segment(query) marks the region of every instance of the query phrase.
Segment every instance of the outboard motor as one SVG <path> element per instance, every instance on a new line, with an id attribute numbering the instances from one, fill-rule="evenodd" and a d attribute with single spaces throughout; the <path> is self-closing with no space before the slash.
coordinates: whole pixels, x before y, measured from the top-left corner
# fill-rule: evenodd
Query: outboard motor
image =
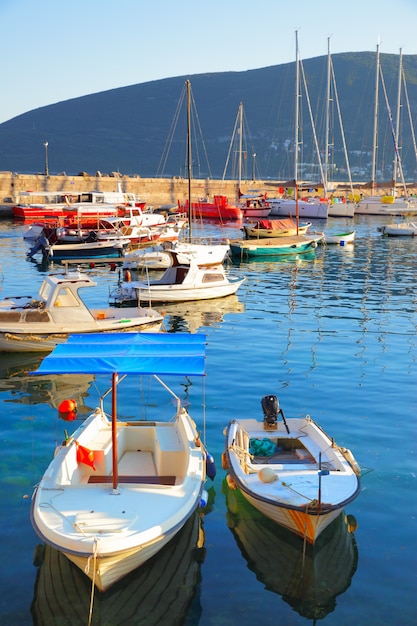
<path id="1" fill-rule="evenodd" d="M 281 414 L 285 428 L 288 434 L 290 432 L 283 412 L 279 405 L 278 397 L 274 395 L 269 395 L 262 398 L 261 403 L 264 415 L 264 430 L 276 430 L 278 427 L 278 415 Z"/>
<path id="2" fill-rule="evenodd" d="M 267 430 L 272 430 L 277 428 L 277 421 L 279 409 L 279 402 L 277 396 L 273 395 L 269 395 L 262 398 L 261 403 L 264 415 L 264 428 Z"/>

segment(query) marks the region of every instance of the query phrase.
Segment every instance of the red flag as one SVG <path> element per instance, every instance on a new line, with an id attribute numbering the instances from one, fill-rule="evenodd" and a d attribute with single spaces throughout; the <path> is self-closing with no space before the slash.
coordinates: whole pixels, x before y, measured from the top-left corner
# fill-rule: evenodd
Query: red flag
<path id="1" fill-rule="evenodd" d="M 91 467 L 95 472 L 96 470 L 94 463 L 94 452 L 82 446 L 76 441 L 75 442 L 77 447 L 76 458 L 78 463 L 83 463 Z"/>

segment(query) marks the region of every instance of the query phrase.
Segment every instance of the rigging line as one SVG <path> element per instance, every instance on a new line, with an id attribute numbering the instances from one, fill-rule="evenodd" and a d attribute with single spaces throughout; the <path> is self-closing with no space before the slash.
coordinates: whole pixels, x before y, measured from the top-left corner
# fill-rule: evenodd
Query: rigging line
<path id="1" fill-rule="evenodd" d="M 404 68 L 402 68 L 402 75 L 404 91 L 405 98 L 407 106 L 408 115 L 410 126 L 413 145 L 415 157 L 417 163 L 417 147 L 415 134 L 413 122 L 411 114 L 411 109 L 409 99 L 408 91 L 404 72 Z"/>
<path id="2" fill-rule="evenodd" d="M 203 149 L 203 151 L 207 164 L 209 177 L 212 178 L 212 174 L 209 162 L 208 157 L 207 151 L 203 135 L 199 117 L 194 97 L 192 90 L 191 91 L 191 101 L 193 114 L 192 118 L 193 125 L 198 129 Z M 198 133 L 195 133 L 196 138 Z"/>
<path id="3" fill-rule="evenodd" d="M 353 183 L 352 181 L 350 165 L 345 136 L 341 113 L 340 105 L 337 88 L 335 77 L 334 68 L 332 60 L 331 61 L 331 72 L 333 84 L 334 98 L 336 105 L 338 116 L 343 147 L 346 164 L 348 172 L 349 183 L 351 188 L 351 193 L 354 197 Z"/>
<path id="4" fill-rule="evenodd" d="M 321 179 L 325 185 L 325 179 L 320 153 L 313 115 L 309 95 L 306 78 L 303 65 L 302 60 L 300 60 L 300 64 L 303 81 L 304 86 L 305 90 L 305 94 L 312 128 L 313 135 L 317 156 Z M 324 190 L 325 196 L 327 193 L 327 188 L 326 184 Z"/>
<path id="5" fill-rule="evenodd" d="M 380 72 L 381 82 L 383 88 L 386 105 L 389 121 L 391 133 L 393 139 L 395 155 L 396 155 L 398 167 L 405 193 L 407 196 L 407 190 L 403 173 L 402 164 L 401 158 L 397 143 L 395 130 L 394 126 L 392 112 L 389 103 L 386 89 L 385 82 L 382 71 L 382 68 L 380 68 Z"/>
<path id="6" fill-rule="evenodd" d="M 186 91 L 185 87 L 183 87 L 180 97 L 178 101 L 177 106 L 165 144 L 157 170 L 157 175 L 163 175 L 172 144 L 175 133 L 185 97 Z"/>

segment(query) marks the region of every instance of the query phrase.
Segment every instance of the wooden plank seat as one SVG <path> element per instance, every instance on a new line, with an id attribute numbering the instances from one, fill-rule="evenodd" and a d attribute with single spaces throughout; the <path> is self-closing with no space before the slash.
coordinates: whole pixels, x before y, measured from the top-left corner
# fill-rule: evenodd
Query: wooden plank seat
<path id="1" fill-rule="evenodd" d="M 176 476 L 164 475 L 166 476 L 148 476 L 118 475 L 118 483 L 142 484 L 171 485 L 175 485 L 176 480 Z M 89 476 L 88 483 L 102 484 L 103 483 L 113 483 L 113 476 L 97 475 L 93 474 Z"/>

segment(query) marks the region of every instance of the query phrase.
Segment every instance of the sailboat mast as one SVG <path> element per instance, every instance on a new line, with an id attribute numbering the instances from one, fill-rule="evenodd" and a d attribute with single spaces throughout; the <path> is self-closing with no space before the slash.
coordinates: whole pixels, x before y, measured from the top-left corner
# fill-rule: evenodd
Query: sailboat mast
<path id="1" fill-rule="evenodd" d="M 298 160 L 299 138 L 299 109 L 300 87 L 300 76 L 299 59 L 298 36 L 298 31 L 295 31 L 296 43 L 296 83 L 295 106 L 295 128 L 294 151 L 294 180 L 296 185 L 298 178 Z"/>
<path id="2" fill-rule="evenodd" d="M 243 103 L 241 102 L 239 106 L 239 148 L 238 171 L 238 191 L 239 195 L 241 191 L 242 169 L 242 152 L 243 130 Z"/>
<path id="3" fill-rule="evenodd" d="M 192 172 L 191 127 L 191 84 L 189 80 L 186 81 L 187 95 L 187 163 L 188 185 L 188 226 L 189 242 L 192 238 L 192 212 L 191 189 Z"/>
<path id="4" fill-rule="evenodd" d="M 300 63 L 298 41 L 298 31 L 295 31 L 296 41 L 296 85 L 295 108 L 295 147 L 294 170 L 294 187 L 296 211 L 296 234 L 299 234 L 298 227 L 299 229 L 299 216 L 298 193 L 298 158 L 299 136 L 299 109 L 300 87 Z"/>
<path id="5" fill-rule="evenodd" d="M 397 99 L 396 124 L 395 127 L 395 144 L 398 148 L 399 144 L 399 139 L 400 117 L 401 100 L 402 80 L 403 69 L 402 68 L 402 50 L 400 47 L 399 56 L 399 72 L 398 76 Z M 393 188 L 395 191 L 396 185 L 399 166 L 398 156 L 396 152 L 394 156 L 393 173 Z"/>
<path id="6" fill-rule="evenodd" d="M 378 42 L 377 46 L 376 63 L 375 92 L 374 117 L 373 142 L 372 165 L 371 184 L 371 192 L 373 196 L 375 194 L 376 184 L 376 166 L 377 148 L 378 126 L 378 116 L 379 94 L 379 86 L 380 64 L 380 47 Z"/>
<path id="7" fill-rule="evenodd" d="M 330 122 L 330 109 L 331 87 L 331 68 L 330 45 L 330 36 L 328 40 L 327 73 L 327 85 L 326 108 L 325 131 L 325 156 L 324 181 L 324 189 L 328 190 L 329 174 L 329 144 Z"/>

